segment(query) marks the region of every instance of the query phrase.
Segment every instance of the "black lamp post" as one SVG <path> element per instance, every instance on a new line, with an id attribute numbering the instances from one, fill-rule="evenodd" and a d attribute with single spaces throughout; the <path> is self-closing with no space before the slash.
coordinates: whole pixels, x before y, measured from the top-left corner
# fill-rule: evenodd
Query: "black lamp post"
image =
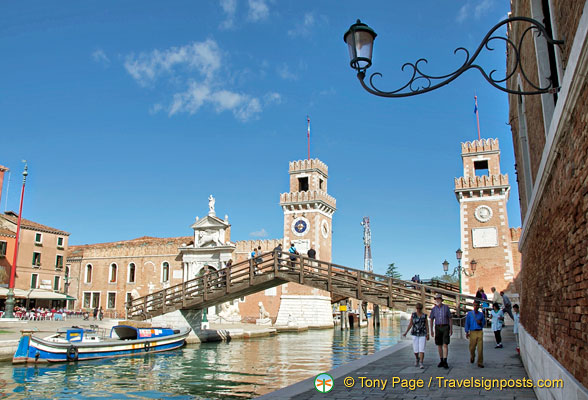
<path id="1" fill-rule="evenodd" d="M 440 75 L 430 75 L 422 71 L 422 64 L 428 61 L 422 57 L 413 63 L 406 62 L 401 69 L 403 71 L 407 70 L 411 72 L 411 77 L 405 85 L 393 91 L 382 91 L 374 85 L 374 77 L 383 75 L 378 72 L 372 73 L 369 78 L 369 85 L 365 81 L 366 71 L 372 64 L 372 54 L 374 41 L 377 35 L 374 30 L 359 20 L 351 26 L 343 37 L 349 48 L 351 67 L 357 71 L 357 76 L 364 89 L 370 93 L 378 96 L 393 98 L 413 96 L 435 90 L 450 83 L 466 71 L 472 69 L 477 69 L 490 84 L 498 89 L 511 94 L 526 95 L 542 94 L 559 90 L 559 87 L 555 87 L 551 78 L 548 85 L 544 87 L 531 81 L 523 68 L 521 61 L 521 51 L 522 43 L 528 33 L 544 36 L 549 46 L 560 45 L 565 42 L 561 40 L 554 40 L 539 21 L 526 17 L 511 17 L 500 22 L 490 29 L 478 47 L 471 56 L 469 50 L 459 46 L 453 53 L 461 52 L 466 56 L 463 64 L 455 71 Z M 512 71 L 507 71 L 505 78 L 495 77 L 496 69 L 488 73 L 479 65 L 475 63 L 478 56 L 484 49 L 491 51 L 495 49 L 489 45 L 495 40 L 505 42 L 507 47 L 511 47 L 515 60 Z M 496 31 L 503 26 L 514 23 L 529 24 L 521 36 L 519 43 L 514 42 L 506 36 L 495 35 Z M 510 89 L 502 85 L 518 71 L 520 70 L 522 79 L 530 85 L 533 90 L 527 91 Z"/>
<path id="2" fill-rule="evenodd" d="M 456 258 L 458 262 L 458 266 L 454 268 L 453 272 L 451 276 L 458 274 L 459 278 L 459 288 L 460 294 L 462 291 L 462 286 L 461 277 L 462 273 L 469 277 L 474 276 L 477 264 L 475 260 L 470 261 L 470 272 L 467 271 L 466 268 L 461 266 L 461 261 L 463 253 L 460 247 L 456 252 Z M 445 274 L 447 274 L 449 269 L 449 263 L 446 259 L 442 264 Z"/>

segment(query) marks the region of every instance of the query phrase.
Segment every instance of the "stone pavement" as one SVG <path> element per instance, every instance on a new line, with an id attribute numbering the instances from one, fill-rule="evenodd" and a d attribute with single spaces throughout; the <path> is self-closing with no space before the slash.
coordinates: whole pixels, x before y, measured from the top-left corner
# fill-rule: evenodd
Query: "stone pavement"
<path id="1" fill-rule="evenodd" d="M 425 370 L 414 367 L 414 354 L 412 348 L 412 339 L 403 341 L 394 347 L 366 357 L 328 372 L 334 379 L 334 387 L 329 393 L 319 393 L 314 387 L 314 377 L 261 397 L 265 399 L 284 399 L 289 398 L 302 399 L 442 399 L 484 398 L 503 399 L 536 399 L 533 388 L 511 388 L 486 390 L 482 388 L 460 388 L 440 387 L 438 378 L 463 380 L 472 378 L 499 379 L 514 379 L 527 378 L 527 374 L 517 353 L 511 326 L 503 330 L 503 349 L 495 349 L 494 334 L 487 329 L 484 336 L 484 369 L 469 363 L 469 342 L 465 339 L 459 339 L 459 333 L 455 332 L 451 340 L 448 359 L 449 369 L 438 368 L 439 359 L 437 348 L 432 340 L 427 342 L 425 356 Z M 397 384 L 393 388 L 392 381 L 393 377 L 409 380 L 422 380 L 424 387 L 411 390 Z M 362 387 L 360 377 L 365 377 L 363 386 L 367 386 L 367 379 L 387 379 L 387 385 L 383 391 L 380 387 Z M 344 378 L 352 377 L 355 383 L 354 387 L 348 389 L 344 384 Z"/>

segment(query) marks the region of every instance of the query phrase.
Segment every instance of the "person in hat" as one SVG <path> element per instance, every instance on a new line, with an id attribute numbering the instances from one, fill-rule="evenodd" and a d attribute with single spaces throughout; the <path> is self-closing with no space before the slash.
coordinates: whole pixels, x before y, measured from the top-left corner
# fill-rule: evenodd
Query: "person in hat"
<path id="1" fill-rule="evenodd" d="M 443 303 L 442 294 L 436 293 L 435 300 L 436 304 L 432 309 L 430 313 L 430 328 L 432 336 L 435 338 L 435 344 L 437 345 L 440 358 L 440 362 L 437 367 L 449 368 L 447 361 L 448 353 L 448 346 L 450 342 L 450 337 L 452 334 L 452 317 L 448 306 Z"/>
<path id="2" fill-rule="evenodd" d="M 476 354 L 476 349 L 477 347 L 478 359 L 477 367 L 484 368 L 483 361 L 483 329 L 485 322 L 485 318 L 483 313 L 479 311 L 480 304 L 480 300 L 476 299 L 474 301 L 474 310 L 470 311 L 466 314 L 465 328 L 466 338 L 469 338 L 470 363 L 474 363 Z"/>

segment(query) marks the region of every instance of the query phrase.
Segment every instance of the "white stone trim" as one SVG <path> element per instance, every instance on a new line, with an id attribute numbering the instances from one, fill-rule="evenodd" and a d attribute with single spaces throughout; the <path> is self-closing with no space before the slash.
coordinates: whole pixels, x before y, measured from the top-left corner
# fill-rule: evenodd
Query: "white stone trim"
<path id="1" fill-rule="evenodd" d="M 556 147 L 563 132 L 573 107 L 577 100 L 588 73 L 588 2 L 586 2 L 583 11 L 574 39 L 568 60 L 566 71 L 562 81 L 561 88 L 547 137 L 531 198 L 522 225 L 521 237 L 519 243 L 519 251 L 523 247 L 537 210 L 539 202 L 542 197 L 557 155 Z"/>
<path id="2" fill-rule="evenodd" d="M 495 195 L 493 196 L 474 197 L 470 198 L 462 198 L 458 201 L 463 202 L 477 202 L 486 201 L 499 200 L 506 199 L 506 195 Z"/>
<path id="3" fill-rule="evenodd" d="M 540 379 L 563 379 L 563 388 L 535 388 L 535 394 L 539 400 L 588 400 L 588 390 L 573 376 L 542 346 L 525 330 L 522 324 L 519 324 L 519 340 L 520 352 L 523 363 L 529 377 L 535 382 Z"/>

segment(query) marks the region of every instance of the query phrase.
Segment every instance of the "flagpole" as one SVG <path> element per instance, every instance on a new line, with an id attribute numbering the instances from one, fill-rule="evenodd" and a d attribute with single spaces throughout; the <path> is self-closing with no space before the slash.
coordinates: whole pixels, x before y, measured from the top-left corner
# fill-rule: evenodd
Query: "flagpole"
<path id="1" fill-rule="evenodd" d="M 478 136 L 478 140 L 481 140 L 480 129 L 479 116 L 477 100 L 477 96 L 476 95 L 474 96 L 475 100 L 475 109 L 477 124 Z"/>
<path id="2" fill-rule="evenodd" d="M 19 237 L 21 224 L 22 214 L 23 202 L 26 180 L 28 173 L 28 168 L 25 161 L 25 165 L 23 173 L 23 182 L 21 194 L 19 211 L 17 223 L 16 237 L 15 242 L 15 247 L 11 269 L 8 292 L 7 294 L 5 312 L 4 318 L 14 318 L 14 314 L 13 314 L 15 299 L 14 293 L 15 279 L 17 260 L 19 245 Z"/>
<path id="3" fill-rule="evenodd" d="M 307 159 L 310 160 L 310 120 L 308 115 L 307 117 L 307 121 L 308 125 L 307 130 L 307 136 L 308 150 L 308 154 Z"/>

